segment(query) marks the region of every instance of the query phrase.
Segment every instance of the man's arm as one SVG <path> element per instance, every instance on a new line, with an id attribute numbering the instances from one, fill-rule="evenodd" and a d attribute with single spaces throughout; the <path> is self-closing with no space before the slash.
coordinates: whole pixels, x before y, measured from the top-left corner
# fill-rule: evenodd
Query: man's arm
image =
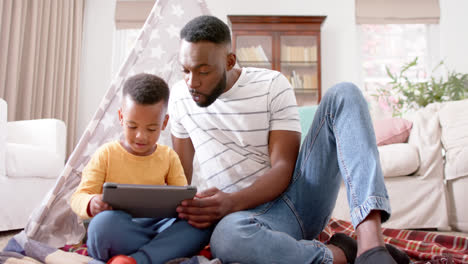
<path id="1" fill-rule="evenodd" d="M 235 201 L 233 211 L 237 211 L 249 209 L 270 201 L 276 198 L 288 187 L 294 171 L 300 145 L 300 138 L 301 134 L 299 132 L 276 130 L 269 133 L 269 149 L 271 165 L 271 169 L 269 170 L 255 181 L 252 185 L 236 193 L 233 193 L 232 196 Z"/>
<path id="2" fill-rule="evenodd" d="M 174 136 L 172 136 L 173 149 L 175 150 L 178 155 L 184 169 L 184 172 L 186 176 L 188 184 L 190 185 L 191 184 L 193 169 L 193 163 L 194 153 L 195 151 L 192 142 L 190 138 L 178 138 Z"/>
<path id="3" fill-rule="evenodd" d="M 178 207 L 179 217 L 188 220 L 191 225 L 200 228 L 204 228 L 209 226 L 216 222 L 226 215 L 230 213 L 252 208 L 277 198 L 289 185 L 294 169 L 300 145 L 300 132 L 276 130 L 269 133 L 269 149 L 271 164 L 271 168 L 263 175 L 258 178 L 251 186 L 234 193 L 225 193 L 215 188 L 209 189 L 197 195 L 197 199 L 184 201 L 181 206 Z"/>

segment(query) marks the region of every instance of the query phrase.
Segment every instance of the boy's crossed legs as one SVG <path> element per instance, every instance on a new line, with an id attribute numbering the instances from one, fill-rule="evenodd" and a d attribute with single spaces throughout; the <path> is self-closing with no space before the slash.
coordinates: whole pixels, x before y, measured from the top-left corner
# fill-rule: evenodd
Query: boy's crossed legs
<path id="1" fill-rule="evenodd" d="M 191 226 L 184 220 L 168 219 L 133 218 L 128 214 L 122 211 L 112 210 L 101 212 L 92 219 L 88 228 L 88 238 L 87 243 L 90 256 L 102 261 L 106 261 L 116 255 L 128 255 L 136 260 L 138 264 L 164 263 L 174 258 L 189 257 L 195 255 L 208 244 L 212 229 L 198 229 Z"/>

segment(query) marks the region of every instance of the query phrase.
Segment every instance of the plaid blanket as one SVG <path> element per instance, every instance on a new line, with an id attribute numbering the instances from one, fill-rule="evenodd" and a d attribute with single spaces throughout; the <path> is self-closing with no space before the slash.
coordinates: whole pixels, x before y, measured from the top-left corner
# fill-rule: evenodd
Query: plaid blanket
<path id="1" fill-rule="evenodd" d="M 457 263 L 468 263 L 468 238 L 444 235 L 432 232 L 404 230 L 398 229 L 383 228 L 384 238 L 385 242 L 393 245 L 406 252 L 415 264 L 442 263 L 446 264 Z M 325 229 L 318 238 L 322 242 L 327 242 L 334 233 L 343 233 L 356 238 L 352 224 L 349 222 L 332 218 Z M 63 250 L 87 255 L 86 245 L 79 245 L 77 246 L 65 246 Z M 200 252 L 201 255 L 211 260 L 211 255 L 208 247 Z"/>
<path id="2" fill-rule="evenodd" d="M 426 264 L 430 263 L 439 264 L 455 264 L 468 263 L 468 238 L 444 235 L 432 232 L 383 228 L 385 242 L 393 245 L 405 251 L 410 257 L 415 264 Z M 46 245 L 29 239 L 24 235 L 20 234 L 11 239 L 6 248 L 9 251 L 0 252 L 0 264 L 14 264 L 18 263 L 35 264 L 39 263 L 56 264 L 61 264 L 65 263 L 74 264 L 101 264 L 103 263 L 88 257 L 86 245 L 82 244 L 70 246 L 66 246 L 60 249 L 53 248 Z M 318 237 L 319 241 L 326 242 L 335 233 L 343 233 L 356 238 L 352 224 L 346 221 L 335 219 L 331 219 L 329 223 L 322 233 Z M 211 255 L 208 247 L 201 251 L 199 256 L 193 257 L 182 262 L 188 264 L 220 264 L 219 260 L 215 259 L 211 260 Z"/>
<path id="3" fill-rule="evenodd" d="M 438 263 L 449 264 L 468 263 L 468 238 L 464 237 L 449 236 L 432 232 L 404 230 L 398 229 L 383 228 L 383 233 L 385 242 L 393 245 L 406 252 L 411 259 L 416 264 Z M 344 233 L 355 238 L 354 229 L 351 223 L 346 221 L 335 219 L 331 219 L 328 225 L 318 238 L 320 241 L 325 242 L 335 233 Z"/>

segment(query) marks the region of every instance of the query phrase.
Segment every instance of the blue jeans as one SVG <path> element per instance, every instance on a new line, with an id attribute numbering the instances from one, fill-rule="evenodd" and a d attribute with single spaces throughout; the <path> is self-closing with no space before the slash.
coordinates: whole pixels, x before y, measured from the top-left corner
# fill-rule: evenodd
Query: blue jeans
<path id="1" fill-rule="evenodd" d="M 178 219 L 133 218 L 128 214 L 122 211 L 104 211 L 96 215 L 91 221 L 88 228 L 88 238 L 87 243 L 89 255 L 94 258 L 105 262 L 112 257 L 119 254 L 128 255 L 134 258 L 138 264 L 152 264 L 164 263 L 172 259 L 182 257 L 189 257 L 196 254 L 208 244 L 212 230 L 210 229 L 198 229 L 189 225 L 186 221 Z"/>
<path id="2" fill-rule="evenodd" d="M 226 263 L 236 262 L 253 264 L 258 263 L 332 263 L 332 253 L 326 246 L 315 239 L 328 223 L 335 204 L 341 180 L 343 180 L 346 186 L 351 217 L 354 228 L 363 221 L 372 210 L 381 210 L 382 221 L 386 221 L 390 215 L 390 205 L 384 182 L 373 128 L 367 104 L 358 88 L 350 83 L 341 83 L 329 89 L 323 98 L 317 110 L 311 127 L 301 147 L 292 180 L 286 191 L 278 199 L 251 210 L 233 213 L 223 218 L 214 229 L 210 244 L 213 255 Z"/>

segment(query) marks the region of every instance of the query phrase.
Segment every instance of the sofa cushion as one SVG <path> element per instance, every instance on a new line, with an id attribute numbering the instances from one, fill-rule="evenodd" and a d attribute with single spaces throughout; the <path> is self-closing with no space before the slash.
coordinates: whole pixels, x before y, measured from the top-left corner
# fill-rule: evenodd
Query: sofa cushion
<path id="1" fill-rule="evenodd" d="M 391 144 L 400 143 L 405 143 L 409 137 L 412 126 L 412 122 L 408 120 L 401 118 L 385 118 L 387 119 L 376 120 L 374 123 L 374 129 L 376 137 L 377 145 L 380 146 Z"/>
<path id="2" fill-rule="evenodd" d="M 446 152 L 445 174 L 447 179 L 454 179 L 468 175 L 468 99 L 466 100 L 456 101 L 444 103 L 439 112 L 439 116 L 442 133 L 441 138 L 442 144 Z"/>
<path id="3" fill-rule="evenodd" d="M 312 124 L 318 105 L 313 105 L 315 106 L 302 106 L 298 107 L 299 117 L 300 117 L 301 133 L 301 145 L 304 140 L 308 132 L 308 131 Z"/>
<path id="4" fill-rule="evenodd" d="M 413 145 L 405 143 L 400 143 L 398 144 L 394 144 L 386 145 L 378 147 L 380 158 L 382 170 L 385 177 L 389 177 L 406 176 L 416 172 L 420 165 L 420 160 L 417 148 Z"/>
<path id="5" fill-rule="evenodd" d="M 64 166 L 64 164 L 61 156 L 54 151 L 46 147 L 12 143 L 6 143 L 6 176 L 10 178 L 22 178 L 26 177 L 45 178 L 57 178 L 60 174 Z"/>

